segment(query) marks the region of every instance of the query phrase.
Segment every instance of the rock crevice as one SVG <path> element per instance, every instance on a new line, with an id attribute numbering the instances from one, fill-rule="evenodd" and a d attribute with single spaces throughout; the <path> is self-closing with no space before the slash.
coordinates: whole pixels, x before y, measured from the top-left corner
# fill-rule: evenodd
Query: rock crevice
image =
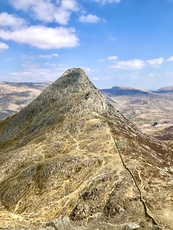
<path id="1" fill-rule="evenodd" d="M 148 218 L 152 221 L 153 225 L 158 227 L 158 229 L 161 229 L 155 219 L 148 213 L 147 206 L 145 202 L 142 197 L 142 193 L 135 178 L 133 174 L 126 164 L 125 163 L 123 159 L 123 157 L 120 149 L 117 142 L 115 140 L 115 144 L 117 148 L 118 152 L 119 155 L 122 163 L 124 167 L 128 172 L 132 178 L 137 189 L 139 193 L 140 200 L 143 205 L 145 214 L 147 218 Z"/>

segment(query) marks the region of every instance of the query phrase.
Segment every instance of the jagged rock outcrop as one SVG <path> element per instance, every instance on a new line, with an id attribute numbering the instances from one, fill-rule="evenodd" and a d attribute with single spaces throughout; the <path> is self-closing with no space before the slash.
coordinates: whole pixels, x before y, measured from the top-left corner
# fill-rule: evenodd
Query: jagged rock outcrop
<path id="1" fill-rule="evenodd" d="M 142 133 L 116 110 L 100 93 L 92 84 L 82 69 L 70 69 L 60 78 L 42 92 L 40 96 L 17 114 L 0 122 L 0 228 L 14 229 L 18 228 L 41 229 L 69 229 L 80 230 L 99 229 L 116 230 L 141 229 L 149 230 L 163 229 L 167 230 L 173 229 L 172 221 L 173 209 L 173 182 L 172 151 L 156 140 Z"/>

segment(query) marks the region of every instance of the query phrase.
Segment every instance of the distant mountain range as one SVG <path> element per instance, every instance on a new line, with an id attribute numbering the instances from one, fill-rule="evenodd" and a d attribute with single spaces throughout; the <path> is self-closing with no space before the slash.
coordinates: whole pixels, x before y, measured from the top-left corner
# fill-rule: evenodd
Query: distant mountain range
<path id="1" fill-rule="evenodd" d="M 128 95 L 126 96 L 131 95 L 147 95 L 151 92 L 142 90 L 129 87 L 125 87 L 115 86 L 110 89 L 101 89 L 100 91 L 105 94 L 105 93 L 109 95 L 115 95 L 117 96 Z"/>
<path id="2" fill-rule="evenodd" d="M 173 93 L 173 86 L 167 86 L 169 87 L 164 87 L 157 90 L 158 91 L 154 91 L 152 92 L 161 93 Z"/>
<path id="3" fill-rule="evenodd" d="M 165 87 L 161 88 L 157 90 L 143 90 L 130 87 L 119 86 L 115 86 L 109 89 L 101 89 L 100 91 L 105 94 L 105 93 L 111 96 L 112 95 L 121 96 L 126 95 L 126 96 L 130 95 L 128 96 L 139 95 L 147 95 L 152 93 L 159 94 L 169 93 L 173 93 L 173 86 Z"/>
<path id="4" fill-rule="evenodd" d="M 148 134 L 150 134 L 162 140 L 173 140 L 173 130 L 169 127 L 173 127 L 172 107 L 173 109 L 173 86 L 161 88 L 154 91 L 150 91 L 142 90 L 130 87 L 125 87 L 115 86 L 110 89 L 101 89 L 100 92 L 121 112 L 142 131 Z M 37 83 L 32 83 L 24 82 L 20 83 L 8 82 L 0 82 L 0 119 L 7 117 L 16 113 L 34 100 L 51 82 Z M 158 125 L 151 126 L 156 123 Z"/>
<path id="5" fill-rule="evenodd" d="M 15 113 L 19 111 L 28 104 L 32 101 L 40 94 L 43 89 L 47 87 L 50 83 L 49 82 L 41 83 L 24 83 L 4 82 L 0 82 L 0 119 L 4 118 Z"/>
<path id="6" fill-rule="evenodd" d="M 173 119 L 172 115 L 173 105 L 173 86 L 165 87 L 155 90 L 149 91 L 137 89 L 130 87 L 121 87 L 115 86 L 110 89 L 104 89 L 100 90 L 115 107 L 119 109 L 119 111 L 137 126 L 140 130 L 157 138 L 158 139 L 166 141 L 170 141 L 171 146 L 173 142 Z"/>
<path id="7" fill-rule="evenodd" d="M 51 82 L 40 82 L 36 83 L 30 82 L 22 82 L 18 83 L 12 82 L 0 82 L 0 119 L 2 119 L 19 111 L 25 106 L 35 99 Z M 173 92 L 173 86 L 161 88 L 155 91 L 150 91 L 138 89 L 130 87 L 115 86 L 109 89 L 100 89 L 100 92 L 109 97 L 116 96 L 137 96 L 141 95 L 145 96 L 153 94 L 172 94 Z"/>

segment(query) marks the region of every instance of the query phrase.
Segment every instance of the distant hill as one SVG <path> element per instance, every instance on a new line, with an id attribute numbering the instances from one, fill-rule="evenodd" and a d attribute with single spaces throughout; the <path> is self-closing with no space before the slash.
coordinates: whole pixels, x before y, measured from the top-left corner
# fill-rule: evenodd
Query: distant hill
<path id="1" fill-rule="evenodd" d="M 2 83 L 2 85 L 7 85 L 13 87 L 22 87 L 36 89 L 42 90 L 48 86 L 48 85 L 52 83 L 49 81 L 45 82 L 0 82 L 0 87 Z"/>
<path id="2" fill-rule="evenodd" d="M 126 95 L 126 96 L 131 95 L 147 95 L 151 93 L 148 91 L 137 89 L 129 87 L 115 86 L 110 89 L 101 89 L 100 91 L 103 93 L 105 93 L 109 95 L 119 96 Z"/>
<path id="3" fill-rule="evenodd" d="M 169 86 L 167 87 L 163 87 L 159 89 L 156 91 L 153 92 L 161 94 L 164 93 L 162 94 L 167 93 L 173 93 L 173 86 Z"/>
<path id="4" fill-rule="evenodd" d="M 30 83 L 26 82 L 22 83 L 6 82 L 0 82 L 0 119 L 2 119 L 15 113 L 19 111 L 28 104 L 32 101 L 40 94 L 43 89 L 47 87 L 50 83 L 49 82 L 37 83 Z"/>
<path id="5" fill-rule="evenodd" d="M 0 82 L 0 119 L 2 119 L 15 113 L 19 111 L 24 107 L 34 100 L 42 91 L 44 89 L 51 83 L 49 82 L 36 83 L 30 82 L 18 82 L 20 83 L 12 82 Z M 121 96 L 125 95 L 129 96 L 138 95 L 148 95 L 151 93 L 150 92 L 138 89 L 127 87 L 121 87 L 115 86 L 110 89 L 101 89 L 100 92 L 109 96 Z M 111 100 L 110 97 L 109 100 Z"/>
<path id="6" fill-rule="evenodd" d="M 116 86 L 110 89 L 106 89 L 100 90 L 112 104 L 127 118 L 132 122 L 141 130 L 145 133 L 149 134 L 155 137 L 160 140 L 173 142 L 173 133 L 170 129 L 173 125 L 172 109 L 173 107 L 173 93 L 171 91 L 172 87 L 161 88 L 157 91 L 145 91 L 138 89 L 127 87 L 118 87 Z M 156 123 L 158 125 L 152 125 Z"/>

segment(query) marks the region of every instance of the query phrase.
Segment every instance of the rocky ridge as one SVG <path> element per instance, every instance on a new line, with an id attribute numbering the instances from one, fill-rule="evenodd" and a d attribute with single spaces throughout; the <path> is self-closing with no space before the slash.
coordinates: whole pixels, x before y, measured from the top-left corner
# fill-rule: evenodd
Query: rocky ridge
<path id="1" fill-rule="evenodd" d="M 13 229 L 19 228 L 32 229 L 79 229 L 83 230 L 96 229 L 120 230 L 137 229 L 163 229 L 167 230 L 173 229 L 172 223 L 173 205 L 173 184 L 172 151 L 155 139 L 142 133 L 116 110 L 100 93 L 93 85 L 81 68 L 67 70 L 64 75 L 43 91 L 39 97 L 18 113 L 0 122 L 0 228 Z"/>

